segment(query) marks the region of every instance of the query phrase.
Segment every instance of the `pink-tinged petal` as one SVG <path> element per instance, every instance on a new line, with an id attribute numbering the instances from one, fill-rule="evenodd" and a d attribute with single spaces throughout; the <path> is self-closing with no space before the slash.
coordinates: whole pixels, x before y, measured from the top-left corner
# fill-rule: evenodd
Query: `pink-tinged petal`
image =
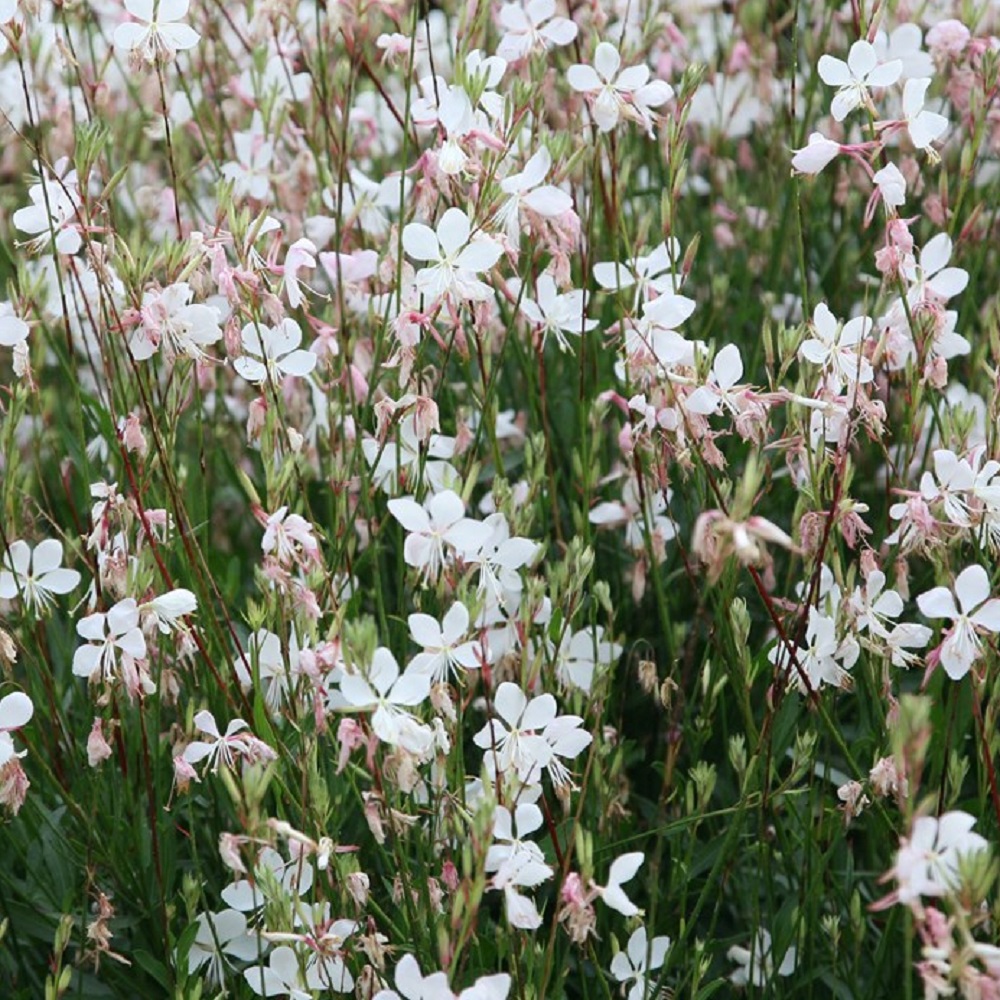
<path id="1" fill-rule="evenodd" d="M 516 726 L 527 705 L 527 698 L 518 686 L 510 682 L 503 682 L 497 690 L 494 701 L 494 708 L 501 718 L 511 726 Z"/>
<path id="2" fill-rule="evenodd" d="M 853 43 L 848 55 L 847 65 L 853 77 L 857 80 L 865 79 L 877 66 L 878 60 L 874 47 L 863 38 Z"/>
<path id="3" fill-rule="evenodd" d="M 970 619 L 973 624 L 988 631 L 995 633 L 1000 632 L 1000 599 L 991 599 L 981 606 Z"/>
<path id="4" fill-rule="evenodd" d="M 917 605 L 922 614 L 931 619 L 939 618 L 954 619 L 959 616 L 952 593 L 947 587 L 936 587 L 931 590 L 917 597 Z"/>
<path id="5" fill-rule="evenodd" d="M 21 728 L 30 720 L 33 714 L 33 705 L 31 700 L 25 693 L 17 691 L 10 694 L 0 700 L 0 731 L 9 731 Z"/>
<path id="6" fill-rule="evenodd" d="M 464 211 L 455 207 L 447 209 L 437 225 L 437 236 L 442 248 L 448 256 L 452 256 L 468 242 L 471 229 L 471 225 L 468 217 Z"/>
<path id="7" fill-rule="evenodd" d="M 920 265 L 924 272 L 925 276 L 930 276 L 935 274 L 947 265 L 952 255 L 953 246 L 950 237 L 945 233 L 940 233 L 929 241 L 920 253 Z"/>
<path id="8" fill-rule="evenodd" d="M 975 564 L 963 570 L 956 579 L 954 585 L 954 591 L 962 611 L 966 615 L 970 614 L 990 597 L 990 586 L 989 577 L 986 571 L 981 565 Z"/>
<path id="9" fill-rule="evenodd" d="M 590 93 L 602 89 L 603 83 L 592 66 L 578 64 L 570 67 L 567 72 L 566 79 L 570 86 L 576 91 L 582 93 Z"/>
<path id="10" fill-rule="evenodd" d="M 438 237 L 430 227 L 421 223 L 410 223 L 404 228 L 402 240 L 405 252 L 415 260 L 432 262 L 439 260 L 441 255 Z"/>
<path id="11" fill-rule="evenodd" d="M 619 53 L 615 46 L 607 42 L 600 42 L 596 48 L 593 63 L 594 68 L 603 81 L 611 81 L 619 69 L 621 62 Z"/>
<path id="12" fill-rule="evenodd" d="M 819 60 L 817 69 L 820 77 L 827 85 L 840 87 L 852 84 L 852 75 L 846 63 L 828 55 L 822 55 Z"/>
<path id="13" fill-rule="evenodd" d="M 309 351 L 303 350 L 295 350 L 277 362 L 277 369 L 286 375 L 301 377 L 305 377 L 315 369 L 318 361 L 317 355 Z"/>
<path id="14" fill-rule="evenodd" d="M 546 185 L 529 192 L 523 199 L 524 204 L 530 209 L 543 217 L 552 218 L 562 215 L 573 207 L 573 202 L 571 196 L 565 192 L 551 185 Z"/>
<path id="15" fill-rule="evenodd" d="M 475 272 L 485 271 L 492 267 L 502 257 L 503 249 L 501 244 L 488 237 L 477 237 L 460 252 L 455 262 L 457 267 Z"/>
<path id="16" fill-rule="evenodd" d="M 209 736 L 214 736 L 216 740 L 220 738 L 219 727 L 214 715 L 206 709 L 203 709 L 196 714 L 193 720 L 196 728 Z"/>

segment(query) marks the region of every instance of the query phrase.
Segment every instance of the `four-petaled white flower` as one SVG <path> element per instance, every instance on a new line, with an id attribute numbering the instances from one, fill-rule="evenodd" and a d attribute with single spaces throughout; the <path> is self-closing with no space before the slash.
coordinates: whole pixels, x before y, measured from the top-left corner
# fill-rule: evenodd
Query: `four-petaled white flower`
<path id="1" fill-rule="evenodd" d="M 595 51 L 593 65 L 577 64 L 570 67 L 567 73 L 567 80 L 572 88 L 588 97 L 596 124 L 601 132 L 608 132 L 614 129 L 621 116 L 638 122 L 652 138 L 653 132 L 653 117 L 650 109 L 661 106 L 673 97 L 674 93 L 670 85 L 660 80 L 649 81 L 650 71 L 648 65 L 640 64 L 620 71 L 621 57 L 615 46 L 607 42 L 600 42 Z"/>
<path id="2" fill-rule="evenodd" d="M 792 945 L 785 950 L 781 963 L 775 969 L 771 934 L 766 928 L 759 928 L 749 949 L 735 944 L 727 951 L 727 957 L 737 963 L 737 967 L 730 975 L 731 982 L 736 986 L 745 986 L 749 983 L 758 987 L 765 986 L 774 974 L 783 977 L 791 975 L 796 966 L 796 948 Z"/>
<path id="3" fill-rule="evenodd" d="M 857 317 L 841 325 L 826 304 L 821 302 L 815 308 L 813 318 L 814 335 L 800 344 L 799 353 L 805 359 L 832 372 L 843 382 L 863 384 L 874 380 L 874 371 L 870 362 L 862 353 L 863 342 L 872 329 L 872 320 L 867 317 Z"/>
<path id="4" fill-rule="evenodd" d="M 220 316 L 217 308 L 201 303 L 191 303 L 195 292 L 187 282 L 178 282 L 158 291 L 149 289 L 145 292 L 139 313 L 140 323 L 129 339 L 129 349 L 135 361 L 149 360 L 162 346 L 169 360 L 183 355 L 198 361 L 206 358 L 204 348 L 216 343 L 223 335 L 219 322 Z"/>
<path id="5" fill-rule="evenodd" d="M 0 597 L 8 600 L 20 597 L 24 602 L 26 608 L 39 612 L 46 611 L 54 604 L 54 595 L 66 595 L 79 584 L 81 577 L 76 570 L 62 568 L 63 550 L 62 543 L 54 538 L 41 541 L 33 550 L 23 539 L 12 542 L 0 566 Z"/>
<path id="6" fill-rule="evenodd" d="M 827 55 L 821 56 L 818 65 L 819 76 L 827 84 L 839 88 L 832 101 L 831 112 L 835 120 L 840 122 L 853 110 L 863 105 L 871 107 L 870 88 L 886 88 L 898 80 L 902 72 L 902 62 L 896 59 L 880 64 L 874 47 L 862 38 L 852 45 L 846 62 Z"/>
<path id="7" fill-rule="evenodd" d="M 120 24 L 115 30 L 113 39 L 116 49 L 127 50 L 130 60 L 133 64 L 153 66 L 158 62 L 166 63 L 172 61 L 178 52 L 193 48 L 200 40 L 200 35 L 188 25 L 179 22 L 187 15 L 190 0 L 125 0 L 125 9 L 136 20 Z"/>
<path id="8" fill-rule="evenodd" d="M 364 672 L 345 673 L 340 682 L 341 693 L 349 706 L 355 710 L 372 711 L 371 727 L 374 732 L 383 743 L 400 746 L 411 753 L 422 754 L 430 747 L 433 737 L 432 731 L 418 722 L 406 709 L 417 706 L 427 699 L 430 689 L 430 676 L 410 670 L 401 675 L 395 658 L 388 648 L 380 647 L 375 650 L 370 667 Z"/>
<path id="9" fill-rule="evenodd" d="M 958 887 L 961 857 L 985 851 L 988 847 L 987 840 L 971 830 L 976 821 L 974 817 L 962 811 L 950 811 L 938 817 L 922 816 L 915 820 L 909 837 L 902 840 L 891 875 L 896 878 L 898 886 L 894 897 L 902 904 L 919 906 L 921 896 L 942 896 Z"/>
<path id="10" fill-rule="evenodd" d="M 520 295 L 519 310 L 541 333 L 542 345 L 550 332 L 556 339 L 561 351 L 571 349 L 566 334 L 578 336 L 597 327 L 597 321 L 586 317 L 587 292 L 578 289 L 560 294 L 551 275 L 547 271 L 537 277 L 535 283 L 535 300 L 521 292 L 521 280 L 516 278 L 507 283 L 510 293 L 516 298 Z"/>
<path id="11" fill-rule="evenodd" d="M 87 678 L 93 682 L 101 681 L 108 682 L 114 679 L 120 653 L 127 667 L 129 662 L 144 659 L 146 655 L 146 642 L 139 625 L 139 613 L 136 601 L 130 597 L 117 603 L 106 613 L 94 613 L 81 620 L 77 625 L 77 633 L 89 642 L 77 649 L 73 659 L 72 670 L 75 675 Z"/>
<path id="12" fill-rule="evenodd" d="M 527 162 L 522 171 L 508 176 L 501 183 L 501 189 L 508 197 L 497 212 L 496 223 L 505 230 L 509 242 L 516 248 L 519 240 L 521 213 L 523 208 L 544 218 L 557 218 L 571 209 L 573 204 L 569 194 L 550 184 L 542 184 L 552 166 L 551 154 L 543 145 Z"/>
<path id="13" fill-rule="evenodd" d="M 203 968 L 206 982 L 215 986 L 221 986 L 227 966 L 226 955 L 241 961 L 250 961 L 257 957 L 262 944 L 258 936 L 249 932 L 245 915 L 235 910 L 227 909 L 217 913 L 200 913 L 195 920 L 198 930 L 188 953 L 188 973 L 192 974 Z"/>
<path id="14" fill-rule="evenodd" d="M 232 769 L 237 758 L 243 758 L 250 762 L 273 760 L 277 758 L 276 751 L 252 734 L 246 722 L 237 718 L 229 722 L 225 734 L 220 733 L 215 717 L 209 710 L 202 710 L 195 715 L 193 721 L 195 727 L 210 739 L 192 741 L 183 752 L 183 759 L 190 764 L 206 761 L 206 768 L 214 773 L 222 766 Z"/>
<path id="15" fill-rule="evenodd" d="M 432 301 L 448 295 L 476 301 L 486 300 L 493 294 L 492 289 L 477 277 L 478 273 L 490 270 L 504 252 L 499 242 L 481 233 L 471 238 L 471 222 L 463 210 L 452 207 L 445 212 L 434 230 L 422 223 L 410 223 L 403 230 L 402 242 L 406 253 L 414 259 L 428 265 L 416 272 L 415 281 L 417 289 Z"/>
<path id="16" fill-rule="evenodd" d="M 504 891 L 507 916 L 512 926 L 533 931 L 541 925 L 541 917 L 531 899 L 519 892 L 518 888 L 534 888 L 553 876 L 553 869 L 545 862 L 543 853 L 536 843 L 525 838 L 542 826 L 543 815 L 539 807 L 532 802 L 523 802 L 515 808 L 513 817 L 507 807 L 497 806 L 494 816 L 494 843 L 488 850 L 484 866 L 485 871 L 493 873 L 492 887 Z"/>
<path id="17" fill-rule="evenodd" d="M 234 366 L 237 373 L 248 381 L 260 384 L 271 378 L 276 380 L 284 376 L 306 376 L 316 367 L 317 354 L 298 348 L 302 340 L 302 332 L 297 322 L 287 317 L 274 328 L 252 322 L 245 325 L 241 332 L 241 340 L 245 355 L 236 359 Z"/>
<path id="18" fill-rule="evenodd" d="M 945 618 L 954 621 L 940 647 L 940 661 L 950 679 L 961 680 L 983 652 L 979 632 L 1000 633 L 1000 599 L 990 598 L 990 583 L 987 571 L 980 565 L 976 564 L 964 569 L 955 580 L 953 591 L 941 585 L 917 597 L 917 604 L 922 614 L 929 618 Z"/>
<path id="19" fill-rule="evenodd" d="M 554 16 L 556 7 L 555 0 L 530 0 L 523 6 L 519 3 L 506 3 L 500 8 L 499 21 L 505 32 L 497 48 L 497 54 L 509 62 L 514 62 L 527 56 L 534 50 L 546 50 L 551 47 L 568 45 L 576 38 L 578 31 L 576 23 L 567 18 Z"/>
<path id="20" fill-rule="evenodd" d="M 407 664 L 407 672 L 425 673 L 433 683 L 446 682 L 451 674 L 457 675 L 464 670 L 477 669 L 485 662 L 489 662 L 487 650 L 482 642 L 468 639 L 470 619 L 469 611 L 461 601 L 455 601 L 440 623 L 430 615 L 421 613 L 411 614 L 408 619 L 411 638 L 424 649 Z"/>
<path id="21" fill-rule="evenodd" d="M 651 996 L 651 992 L 647 979 L 651 973 L 660 968 L 663 964 L 670 946 L 670 939 L 665 936 L 656 937 L 649 941 L 645 927 L 639 927 L 630 937 L 625 951 L 621 951 L 613 957 L 610 969 L 612 976 L 620 983 L 632 983 L 627 996 L 627 1000 L 646 1000 Z"/>

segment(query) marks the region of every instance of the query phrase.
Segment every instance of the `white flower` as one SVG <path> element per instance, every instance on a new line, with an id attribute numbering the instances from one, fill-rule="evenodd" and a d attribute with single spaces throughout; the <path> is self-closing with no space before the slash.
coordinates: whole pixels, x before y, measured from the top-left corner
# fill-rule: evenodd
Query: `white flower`
<path id="1" fill-rule="evenodd" d="M 633 982 L 627 996 L 627 1000 L 648 1000 L 650 993 L 647 982 L 649 974 L 660 968 L 663 964 L 670 946 L 670 938 L 661 935 L 648 942 L 646 927 L 639 927 L 630 937 L 626 950 L 615 955 L 611 963 L 610 972 L 619 983 Z"/>
<path id="2" fill-rule="evenodd" d="M 570 346 L 565 334 L 579 336 L 597 327 L 597 321 L 586 317 L 587 292 L 580 290 L 573 290 L 560 295 L 551 275 L 547 271 L 537 277 L 535 283 L 535 300 L 521 292 L 521 281 L 517 278 L 508 281 L 509 292 L 516 298 L 520 295 L 519 310 L 540 332 L 543 346 L 549 332 L 555 337 L 561 350 L 566 351 Z"/>
<path id="3" fill-rule="evenodd" d="M 80 199 L 75 171 L 70 171 L 59 182 L 43 173 L 40 183 L 34 185 L 27 191 L 31 204 L 14 212 L 11 220 L 17 229 L 34 237 L 27 243 L 30 250 L 37 253 L 45 249 L 54 237 L 56 250 L 61 254 L 72 255 L 78 252 L 83 242 L 77 222 L 77 213 L 80 206 Z"/>
<path id="4" fill-rule="evenodd" d="M 15 757 L 24 757 L 28 751 L 16 752 L 11 733 L 27 724 L 33 716 L 33 705 L 30 698 L 22 692 L 16 691 L 0 699 L 0 769 Z"/>
<path id="5" fill-rule="evenodd" d="M 915 148 L 925 150 L 929 149 L 932 143 L 941 137 L 948 126 L 948 119 L 942 115 L 924 108 L 926 92 L 931 82 L 929 78 L 909 79 L 904 86 L 903 101 L 903 113 L 911 140 Z"/>
<path id="6" fill-rule="evenodd" d="M 978 633 L 982 631 L 993 633 L 1000 633 L 1000 599 L 990 598 L 990 581 L 986 571 L 981 565 L 975 564 L 962 571 L 954 582 L 954 593 L 945 587 L 936 587 L 917 597 L 919 610 L 928 618 L 945 618 L 954 621 L 940 647 L 940 661 L 950 679 L 959 680 L 964 677 L 981 654 L 982 646 Z"/>
<path id="7" fill-rule="evenodd" d="M 929 241 L 922 249 L 919 256 L 919 266 L 912 263 L 905 269 L 905 274 L 911 285 L 907 298 L 912 308 L 930 301 L 943 303 L 962 292 L 968 284 L 969 274 L 962 268 L 945 266 L 949 263 L 953 248 L 952 241 L 946 233 L 940 233 Z"/>
<path id="8" fill-rule="evenodd" d="M 724 407 L 734 414 L 739 414 L 740 408 L 732 391 L 742 377 L 744 370 L 739 348 L 736 344 L 728 344 L 720 350 L 713 361 L 712 372 L 706 385 L 699 387 L 683 402 L 689 412 L 706 415 L 716 414 Z"/>
<path id="9" fill-rule="evenodd" d="M 631 880 L 644 862 L 644 852 L 632 852 L 621 856 L 613 862 L 610 869 L 606 886 L 598 888 L 599 895 L 605 904 L 623 915 L 627 917 L 635 916 L 642 911 L 629 899 L 621 888 L 622 884 Z"/>
<path id="10" fill-rule="evenodd" d="M 251 322 L 245 325 L 241 332 L 242 345 L 246 354 L 236 359 L 234 366 L 237 373 L 248 381 L 260 384 L 270 378 L 276 381 L 283 376 L 306 376 L 316 367 L 317 357 L 314 353 L 298 348 L 302 340 L 302 333 L 298 323 L 287 317 L 273 328 Z"/>
<path id="11" fill-rule="evenodd" d="M 16 315 L 10 303 L 0 303 L 0 347 L 15 347 L 25 341 L 29 333 L 29 325 Z"/>
<path id="12" fill-rule="evenodd" d="M 372 729 L 380 740 L 391 745 L 398 745 L 412 753 L 423 754 L 430 746 L 433 736 L 432 731 L 419 723 L 405 708 L 417 706 L 427 699 L 430 689 L 430 676 L 409 670 L 401 675 L 395 658 L 387 647 L 380 647 L 375 650 L 371 663 L 366 672 L 345 673 L 340 684 L 341 692 L 348 705 L 357 710 L 373 711 L 371 723 Z"/>
<path id="13" fill-rule="evenodd" d="M 839 88 L 832 101 L 831 112 L 835 120 L 840 122 L 852 111 L 862 105 L 871 105 L 869 88 L 885 88 L 896 82 L 902 73 L 902 62 L 898 59 L 880 64 L 874 47 L 864 39 L 855 42 L 850 49 L 847 62 L 825 55 L 820 58 L 818 65 L 819 76 L 827 84 Z"/>
<path id="14" fill-rule="evenodd" d="M 72 670 L 75 675 L 87 678 L 91 681 L 111 681 L 115 675 L 119 653 L 123 656 L 126 666 L 131 661 L 144 659 L 146 655 L 146 643 L 139 625 L 139 613 L 135 599 L 129 598 L 118 602 L 106 613 L 95 613 L 84 618 L 77 625 L 77 633 L 89 642 L 77 649 L 73 659 Z"/>
<path id="15" fill-rule="evenodd" d="M 115 47 L 128 51 L 130 60 L 137 64 L 155 65 L 158 61 L 169 62 L 176 57 L 177 52 L 193 48 L 200 40 L 200 35 L 188 25 L 179 22 L 188 12 L 189 0 L 125 0 L 125 9 L 137 20 L 120 24 L 115 30 L 113 37 Z"/>
<path id="16" fill-rule="evenodd" d="M 974 817 L 962 811 L 950 811 L 938 817 L 925 816 L 915 819 L 909 838 L 903 838 L 892 873 L 898 882 L 897 900 L 906 905 L 919 904 L 921 896 L 941 896 L 957 888 L 959 883 L 959 864 L 962 856 L 978 853 L 988 849 L 986 839 L 971 831 L 976 821 Z"/>
<path id="17" fill-rule="evenodd" d="M 194 613 L 197 609 L 197 598 L 189 589 L 177 588 L 155 598 L 142 607 L 150 609 L 153 620 L 161 633 L 168 634 L 177 627 L 181 618 L 186 615 Z"/>
<path id="18" fill-rule="evenodd" d="M 530 0 L 523 6 L 519 3 L 506 3 L 500 8 L 499 21 L 505 32 L 497 48 L 497 54 L 509 62 L 514 62 L 527 56 L 535 49 L 544 51 L 551 47 L 568 45 L 577 37 L 578 27 L 573 21 L 563 17 L 554 17 L 556 5 L 555 0 Z"/>
<path id="19" fill-rule="evenodd" d="M 736 986 L 745 986 L 749 983 L 757 987 L 765 986 L 774 974 L 783 977 L 791 975 L 796 966 L 796 948 L 792 946 L 787 948 L 779 965 L 775 970 L 770 931 L 763 928 L 759 928 L 750 949 L 734 945 L 727 951 L 727 957 L 737 963 L 737 967 L 730 975 L 731 982 Z"/>
<path id="20" fill-rule="evenodd" d="M 577 688 L 589 695 L 597 666 L 607 667 L 613 664 L 621 654 L 623 648 L 618 644 L 604 640 L 604 630 L 602 626 L 594 626 L 572 633 L 570 629 L 565 629 L 558 648 L 554 653 L 556 668 L 556 675 L 560 682 Z"/>
<path id="21" fill-rule="evenodd" d="M 906 181 L 904 176 L 895 164 L 889 163 L 873 175 L 873 181 L 878 188 L 883 201 L 887 207 L 898 208 L 905 203 L 906 195 Z"/>
<path id="22" fill-rule="evenodd" d="M 512 926 L 532 931 L 541 925 L 541 918 L 533 901 L 519 892 L 518 888 L 533 888 L 552 877 L 555 871 L 545 862 L 543 853 L 536 843 L 526 839 L 527 835 L 539 829 L 543 822 L 543 815 L 538 806 L 531 802 L 523 802 L 516 807 L 513 817 L 507 807 L 497 806 L 494 817 L 494 843 L 488 850 L 484 866 L 485 872 L 493 872 L 492 887 L 504 891 L 507 916 Z"/>
<path id="23" fill-rule="evenodd" d="M 249 130 L 234 133 L 233 142 L 236 159 L 222 165 L 222 175 L 233 182 L 233 192 L 236 197 L 248 196 L 257 200 L 263 200 L 267 198 L 270 188 L 270 167 L 273 159 L 274 144 L 265 137 L 263 123 L 258 111 L 254 116 Z"/>
<path id="24" fill-rule="evenodd" d="M 40 612 L 49 609 L 54 603 L 54 595 L 66 595 L 80 583 L 80 574 L 75 570 L 62 568 L 63 550 L 62 543 L 54 538 L 41 541 L 33 550 L 23 539 L 14 541 L 5 555 L 0 572 L 0 597 L 9 600 L 20 596 L 27 608 Z"/>
<path id="25" fill-rule="evenodd" d="M 207 768 L 216 773 L 221 765 L 231 769 L 237 756 L 251 761 L 276 759 L 277 755 L 268 745 L 254 736 L 243 719 L 234 719 L 228 724 L 225 734 L 221 734 L 214 716 L 209 710 L 203 710 L 194 715 L 193 722 L 196 728 L 211 739 L 204 741 L 192 741 L 183 752 L 183 759 L 190 764 L 207 761 Z"/>
<path id="26" fill-rule="evenodd" d="M 417 289 L 433 301 L 448 294 L 460 298 L 483 301 L 492 295 L 492 288 L 476 277 L 479 272 L 490 270 L 503 253 L 500 243 L 488 236 L 480 235 L 470 239 L 471 223 L 465 212 L 458 208 L 450 208 L 443 214 L 435 230 L 421 223 L 410 223 L 404 228 L 402 239 L 405 252 L 416 260 L 428 264 L 415 274 Z"/>
<path id="27" fill-rule="evenodd" d="M 542 146 L 527 162 L 522 171 L 508 176 L 501 183 L 501 189 L 508 197 L 497 213 L 497 223 L 506 230 L 508 241 L 516 248 L 519 239 L 521 212 L 524 208 L 545 218 L 557 218 L 571 209 L 573 204 L 572 199 L 567 193 L 552 185 L 543 183 L 551 168 L 551 155 L 546 147 Z"/>
<path id="28" fill-rule="evenodd" d="M 481 522 L 465 517 L 465 502 L 452 490 L 445 490 L 434 494 L 421 505 L 411 497 L 396 498 L 388 502 L 389 511 L 408 533 L 404 545 L 404 559 L 407 565 L 417 568 L 428 582 L 435 582 L 447 561 L 446 546 L 450 552 L 465 550 L 480 545 L 489 537 L 490 529 Z"/>
<path id="29" fill-rule="evenodd" d="M 159 291 L 149 290 L 144 292 L 140 315 L 140 324 L 131 335 L 128 348 L 136 361 L 148 360 L 163 345 L 168 358 L 184 356 L 197 360 L 206 358 L 204 348 L 217 342 L 222 336 L 219 312 L 215 307 L 204 304 L 192 304 L 194 291 L 187 282 L 178 282 Z"/>
<path id="30" fill-rule="evenodd" d="M 257 936 L 249 933 L 245 916 L 237 911 L 227 909 L 217 913 L 203 913 L 198 915 L 195 922 L 198 926 L 198 931 L 188 953 L 188 971 L 191 975 L 205 966 L 204 976 L 208 983 L 218 987 L 222 984 L 227 964 L 226 955 L 241 961 L 249 961 L 257 957 L 261 943 Z"/>
<path id="31" fill-rule="evenodd" d="M 794 172 L 807 175 L 815 175 L 822 171 L 840 152 L 840 144 L 827 138 L 819 132 L 812 132 L 809 137 L 807 146 L 794 152 L 792 159 L 792 167 Z"/>
<path id="32" fill-rule="evenodd" d="M 607 42 L 600 42 L 595 50 L 593 66 L 579 64 L 571 66 L 567 72 L 567 80 L 573 89 L 586 95 L 590 103 L 595 122 L 601 132 L 609 132 L 616 126 L 620 117 L 627 117 L 641 124 L 652 138 L 653 132 L 653 119 L 650 109 L 660 106 L 672 98 L 674 93 L 669 84 L 660 80 L 649 82 L 650 70 L 644 63 L 620 71 L 621 57 L 615 46 Z"/>
<path id="33" fill-rule="evenodd" d="M 815 307 L 813 319 L 814 337 L 804 341 L 799 349 L 800 355 L 809 361 L 835 373 L 841 381 L 865 383 L 874 380 L 874 373 L 871 363 L 861 352 L 861 346 L 873 327 L 872 319 L 865 317 L 856 317 L 843 325 L 836 319 L 826 304 L 821 302 Z"/>
<path id="34" fill-rule="evenodd" d="M 483 642 L 467 640 L 470 620 L 469 611 L 461 601 L 455 601 L 440 623 L 430 615 L 419 613 L 411 614 L 408 619 L 411 638 L 424 649 L 409 662 L 406 670 L 428 675 L 433 683 L 446 682 L 451 674 L 458 675 L 462 670 L 477 669 L 485 662 L 489 662 Z"/>

